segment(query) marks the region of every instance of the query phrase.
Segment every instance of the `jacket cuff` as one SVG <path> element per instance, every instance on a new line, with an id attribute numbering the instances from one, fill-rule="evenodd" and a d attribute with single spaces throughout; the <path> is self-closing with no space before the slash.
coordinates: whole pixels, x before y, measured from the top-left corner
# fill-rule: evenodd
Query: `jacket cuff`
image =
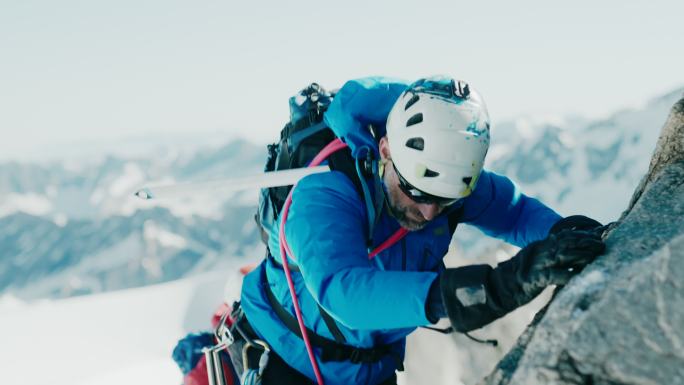
<path id="1" fill-rule="evenodd" d="M 434 281 L 430 287 L 426 303 L 426 316 L 428 320 L 431 324 L 437 323 L 441 318 L 445 318 L 447 315 L 445 307 L 443 303 L 441 294 L 440 289 L 440 277 L 437 277 Z"/>
<path id="2" fill-rule="evenodd" d="M 473 265 L 445 270 L 440 279 L 440 289 L 445 309 L 454 329 L 460 332 L 467 332 L 481 327 L 502 316 L 506 312 L 501 312 L 496 300 L 490 291 L 489 277 L 493 269 L 488 265 Z"/>

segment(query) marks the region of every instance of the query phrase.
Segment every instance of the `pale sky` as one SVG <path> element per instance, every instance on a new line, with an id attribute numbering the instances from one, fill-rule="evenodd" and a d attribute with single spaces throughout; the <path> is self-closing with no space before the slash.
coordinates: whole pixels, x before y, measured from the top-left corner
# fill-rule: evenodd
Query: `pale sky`
<path id="1" fill-rule="evenodd" d="M 216 132 L 226 136 L 241 135 L 260 142 L 273 141 L 288 116 L 287 98 L 313 80 L 334 89 L 348 79 L 369 75 L 386 75 L 409 79 L 435 74 L 447 74 L 468 81 L 483 94 L 494 124 L 523 115 L 580 115 L 592 118 L 603 117 L 619 108 L 630 107 L 684 85 L 684 2 L 679 0 L 597 1 L 413 1 L 401 6 L 398 1 L 295 1 L 59 0 L 0 0 L 0 159 L 39 157 L 47 148 L 88 141 L 108 142 L 118 138 L 151 134 Z"/>

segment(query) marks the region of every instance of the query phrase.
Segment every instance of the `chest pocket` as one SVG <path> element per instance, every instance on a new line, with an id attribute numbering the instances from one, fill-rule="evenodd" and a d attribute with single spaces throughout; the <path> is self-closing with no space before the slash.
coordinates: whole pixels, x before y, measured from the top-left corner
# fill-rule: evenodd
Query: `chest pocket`
<path id="1" fill-rule="evenodd" d="M 462 218 L 463 210 L 463 206 L 451 210 L 446 216 L 446 220 L 443 220 L 433 228 L 422 248 L 419 270 L 434 270 L 441 261 L 448 251 L 449 245 L 456 229 Z"/>
<path id="2" fill-rule="evenodd" d="M 382 252 L 376 257 L 381 259 L 382 269 L 400 271 L 428 271 L 436 268 L 446 254 L 454 232 L 462 217 L 463 206 L 450 210 L 446 215 L 438 217 L 423 230 L 410 233 L 396 244 Z"/>
<path id="3" fill-rule="evenodd" d="M 451 239 L 451 234 L 445 219 L 437 221 L 421 231 L 406 237 L 399 249 L 402 263 L 401 270 L 418 271 L 429 271 L 433 270 L 440 264 L 448 249 Z"/>

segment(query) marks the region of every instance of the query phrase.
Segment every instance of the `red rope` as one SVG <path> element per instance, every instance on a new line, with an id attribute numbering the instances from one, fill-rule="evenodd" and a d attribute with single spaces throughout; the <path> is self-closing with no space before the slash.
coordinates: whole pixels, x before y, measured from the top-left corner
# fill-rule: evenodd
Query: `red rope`
<path id="1" fill-rule="evenodd" d="M 401 226 L 396 232 L 376 248 L 369 253 L 369 259 L 371 259 L 381 252 L 390 247 L 407 235 L 409 231 Z"/>

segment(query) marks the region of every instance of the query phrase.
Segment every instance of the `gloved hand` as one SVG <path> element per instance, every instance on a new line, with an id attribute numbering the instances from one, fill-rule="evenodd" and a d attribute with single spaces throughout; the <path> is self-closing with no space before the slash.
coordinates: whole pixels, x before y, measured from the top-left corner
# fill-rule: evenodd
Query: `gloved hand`
<path id="1" fill-rule="evenodd" d="M 599 235 L 592 231 L 562 229 L 549 235 L 546 239 L 529 244 L 510 259 L 493 268 L 488 265 L 476 265 L 447 269 L 442 273 L 439 283 L 443 305 L 454 329 L 461 332 L 465 332 L 479 328 L 499 318 L 518 307 L 531 301 L 549 285 L 564 285 L 586 265 L 603 252 L 605 247 Z M 435 318 L 434 312 L 427 318 Z M 432 312 L 429 305 L 428 313 Z"/>
<path id="2" fill-rule="evenodd" d="M 553 234 L 558 233 L 563 230 L 593 230 L 602 227 L 601 223 L 591 218 L 581 215 L 575 215 L 563 218 L 554 224 L 548 233 Z"/>

